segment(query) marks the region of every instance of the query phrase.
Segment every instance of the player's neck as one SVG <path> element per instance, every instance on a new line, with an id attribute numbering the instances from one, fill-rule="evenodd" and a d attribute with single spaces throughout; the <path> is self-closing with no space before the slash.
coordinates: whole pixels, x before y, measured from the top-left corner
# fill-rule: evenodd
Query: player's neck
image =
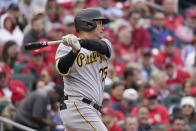
<path id="1" fill-rule="evenodd" d="M 83 32 L 79 34 L 79 38 L 82 39 L 97 39 L 95 36 L 88 32 Z"/>

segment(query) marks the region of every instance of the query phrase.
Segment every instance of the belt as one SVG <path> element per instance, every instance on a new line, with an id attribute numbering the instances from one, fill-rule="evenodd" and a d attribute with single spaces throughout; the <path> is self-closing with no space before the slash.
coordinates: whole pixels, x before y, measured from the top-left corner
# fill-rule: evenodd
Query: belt
<path id="1" fill-rule="evenodd" d="M 97 104 L 96 103 L 92 103 L 92 101 L 86 98 L 84 98 L 83 97 L 82 102 L 89 104 L 90 106 L 91 102 L 93 107 L 99 111 L 101 110 L 102 106 L 100 106 Z"/>
<path id="2" fill-rule="evenodd" d="M 68 96 L 63 96 L 63 98 L 61 98 L 60 103 L 60 110 L 68 109 L 67 108 L 67 106 L 64 102 L 64 100 L 68 100 Z"/>
<path id="3" fill-rule="evenodd" d="M 83 102 L 90 105 L 91 104 L 96 110 L 100 111 L 102 107 L 90 100 L 86 98 L 83 98 L 82 101 Z M 68 100 L 68 96 L 63 96 L 63 98 L 62 98 L 60 106 L 60 110 L 65 109 L 67 109 L 67 107 L 65 103 L 64 104 L 64 100 Z"/>

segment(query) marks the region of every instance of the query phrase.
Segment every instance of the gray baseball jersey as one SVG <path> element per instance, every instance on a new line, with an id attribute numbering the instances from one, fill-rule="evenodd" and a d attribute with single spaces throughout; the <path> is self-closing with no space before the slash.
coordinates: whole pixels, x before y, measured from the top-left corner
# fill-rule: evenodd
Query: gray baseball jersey
<path id="1" fill-rule="evenodd" d="M 64 83 L 64 91 L 65 95 L 72 96 L 79 96 L 87 98 L 94 101 L 95 102 L 100 105 L 102 104 L 103 95 L 104 87 L 104 82 L 107 75 L 108 63 L 108 59 L 105 55 L 101 55 L 101 54 L 95 51 L 91 51 L 84 48 L 81 48 L 81 49 L 68 73 L 66 74 L 62 74 L 63 75 Z M 61 43 L 58 48 L 56 54 L 55 61 L 56 59 L 56 65 L 58 64 L 59 58 L 67 54 L 72 50 L 71 47 L 65 46 L 65 45 Z M 106 39 L 102 39 L 108 46 L 111 51 L 111 43 Z M 57 71 L 60 73 L 57 67 Z"/>

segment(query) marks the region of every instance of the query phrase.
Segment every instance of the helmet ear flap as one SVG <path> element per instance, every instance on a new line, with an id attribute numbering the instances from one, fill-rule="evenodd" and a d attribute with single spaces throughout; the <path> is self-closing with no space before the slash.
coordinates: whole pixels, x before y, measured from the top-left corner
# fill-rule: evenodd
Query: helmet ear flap
<path id="1" fill-rule="evenodd" d="M 95 21 L 91 20 L 93 21 L 85 20 L 83 20 L 79 19 L 75 21 L 75 23 L 76 31 L 79 32 L 79 30 L 90 31 L 94 30 L 97 26 Z"/>

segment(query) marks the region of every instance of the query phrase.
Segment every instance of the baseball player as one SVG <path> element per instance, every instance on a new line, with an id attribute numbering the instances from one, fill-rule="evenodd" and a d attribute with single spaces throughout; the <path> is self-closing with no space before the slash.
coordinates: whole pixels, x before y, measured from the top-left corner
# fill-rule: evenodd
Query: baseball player
<path id="1" fill-rule="evenodd" d="M 64 85 L 64 97 L 63 101 L 60 106 L 60 111 L 59 115 L 65 126 L 69 129 L 79 131 L 108 131 L 103 123 L 102 124 L 100 111 L 103 97 L 104 86 L 104 82 L 107 74 L 108 64 L 108 60 L 110 56 L 111 52 L 111 43 L 107 39 L 103 38 L 103 24 L 109 23 L 109 20 L 103 17 L 101 13 L 97 9 L 89 8 L 80 11 L 75 18 L 75 24 L 76 30 L 79 34 L 78 38 L 72 34 L 69 34 L 63 37 L 64 43 L 60 44 L 57 50 L 55 59 L 56 61 L 56 68 L 59 74 L 63 75 Z"/>

